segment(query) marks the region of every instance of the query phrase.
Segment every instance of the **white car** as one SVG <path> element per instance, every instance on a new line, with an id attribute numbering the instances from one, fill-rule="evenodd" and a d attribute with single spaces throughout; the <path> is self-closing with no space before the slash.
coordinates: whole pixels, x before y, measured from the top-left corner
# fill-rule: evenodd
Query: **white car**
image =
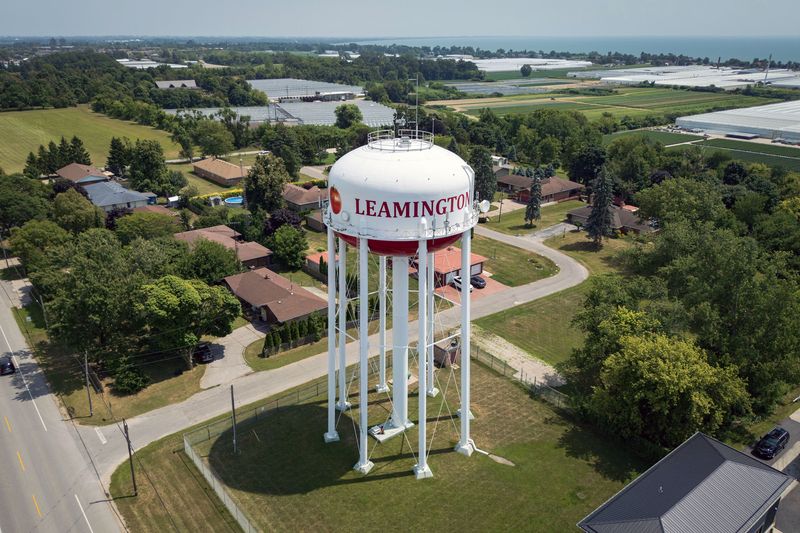
<path id="1" fill-rule="evenodd" d="M 460 276 L 455 276 L 452 281 L 451 283 L 454 287 L 460 291 L 462 290 L 462 284 L 463 286 L 462 280 Z M 470 294 L 473 290 L 473 288 L 471 284 L 468 284 Z"/>

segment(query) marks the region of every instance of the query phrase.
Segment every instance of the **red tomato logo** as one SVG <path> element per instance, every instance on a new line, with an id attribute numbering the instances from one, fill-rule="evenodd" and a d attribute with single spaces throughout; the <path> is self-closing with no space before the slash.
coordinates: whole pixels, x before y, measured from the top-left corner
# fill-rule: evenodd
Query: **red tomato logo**
<path id="1" fill-rule="evenodd" d="M 341 196 L 339 192 L 334 186 L 329 189 L 329 200 L 332 211 L 334 214 L 338 214 L 341 210 L 342 204 Z"/>

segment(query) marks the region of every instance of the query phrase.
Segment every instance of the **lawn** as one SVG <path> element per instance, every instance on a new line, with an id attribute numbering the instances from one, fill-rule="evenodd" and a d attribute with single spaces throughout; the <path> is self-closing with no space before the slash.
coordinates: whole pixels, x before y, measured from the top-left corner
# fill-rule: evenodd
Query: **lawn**
<path id="1" fill-rule="evenodd" d="M 391 439 L 380 446 L 370 442 L 370 455 L 376 467 L 365 477 L 351 470 L 357 456 L 352 423 L 346 418 L 359 416 L 355 408 L 338 423 L 342 442 L 326 445 L 321 438 L 326 416 L 324 397 L 279 409 L 261 420 L 241 426 L 238 438 L 240 453 L 233 455 L 228 432 L 195 448 L 226 481 L 236 500 L 259 529 L 274 531 L 371 531 L 388 516 L 380 510 L 392 501 L 395 528 L 405 530 L 460 531 L 572 531 L 575 523 L 643 470 L 645 465 L 617 443 L 613 443 L 572 422 L 504 378 L 475 363 L 472 376 L 473 437 L 478 446 L 510 461 L 516 466 L 501 465 L 478 453 L 468 459 L 454 452 L 457 422 L 447 408 L 439 409 L 445 397 L 453 410 L 458 403 L 454 386 L 428 403 L 431 479 L 417 482 L 411 472 L 417 440 L 415 426 L 402 438 Z M 170 517 L 181 529 L 195 530 L 204 518 L 203 529 L 224 530 L 224 517 L 212 515 L 213 503 L 196 512 L 197 502 L 207 502 L 208 488 L 186 464 L 177 435 L 150 445 L 137 454 L 150 475 L 140 485 L 140 497 L 119 499 L 130 492 L 126 465 L 121 465 L 113 477 L 111 491 L 126 522 L 133 531 L 163 531 Z M 385 396 L 370 395 L 370 422 L 385 422 L 390 406 Z M 410 418 L 416 422 L 417 396 L 413 388 L 409 403 Z"/>
<path id="2" fill-rule="evenodd" d="M 603 144 L 608 145 L 613 141 L 622 137 L 637 136 L 645 137 L 659 142 L 666 146 L 674 144 L 702 140 L 702 136 L 670 132 L 666 131 L 642 130 L 633 130 L 629 131 L 623 131 L 605 135 L 603 137 Z"/>
<path id="3" fill-rule="evenodd" d="M 34 350 L 39 366 L 44 372 L 53 391 L 60 399 L 66 410 L 84 425 L 107 425 L 121 418 L 130 418 L 165 405 L 180 402 L 200 391 L 200 381 L 206 368 L 199 366 L 190 371 L 186 371 L 182 358 L 141 365 L 142 371 L 151 378 L 151 384 L 139 393 L 131 395 L 119 395 L 113 392 L 110 378 L 102 380 L 106 391 L 98 395 L 91 389 L 94 416 L 89 416 L 89 406 L 81 359 L 48 340 L 39 306 L 32 305 L 22 309 L 13 309 L 16 321 Z M 181 371 L 181 375 L 175 376 L 176 371 Z"/>
<path id="4" fill-rule="evenodd" d="M 139 139 L 157 140 L 163 147 L 167 158 L 173 158 L 178 156 L 179 147 L 170 140 L 169 134 L 163 131 L 129 122 L 110 118 L 104 115 L 92 112 L 87 105 L 72 108 L 6 112 L 0 113 L 0 166 L 7 172 L 23 171 L 27 155 L 31 151 L 36 152 L 40 144 L 46 145 L 52 140 L 58 143 L 62 135 L 68 139 L 75 135 L 81 138 L 92 159 L 93 163 L 100 166 L 105 165 L 111 137 L 127 137 L 132 141 Z"/>
<path id="5" fill-rule="evenodd" d="M 565 360 L 573 349 L 580 346 L 584 338 L 583 332 L 571 326 L 572 318 L 581 307 L 585 296 L 589 288 L 589 281 L 579 285 L 537 300 L 476 320 L 478 326 L 505 339 L 534 356 L 554 366 Z M 598 252 L 582 232 L 570 232 L 562 236 L 553 237 L 545 241 L 546 245 L 559 250 L 576 259 L 586 266 L 592 275 L 613 272 L 619 270 L 613 258 L 616 253 L 630 246 L 630 241 L 625 239 L 609 239 Z"/>
<path id="6" fill-rule="evenodd" d="M 180 171 L 187 178 L 188 184 L 196 187 L 199 195 L 214 193 L 218 193 L 227 190 L 229 187 L 224 187 L 204 178 L 198 176 L 192 172 L 192 165 L 187 163 L 181 164 L 168 164 L 167 169 L 173 171 Z"/>
<path id="7" fill-rule="evenodd" d="M 489 217 L 489 221 L 484 224 L 486 228 L 513 235 L 529 233 L 546 228 L 559 223 L 565 220 L 567 211 L 582 207 L 586 204 L 577 200 L 571 200 L 554 204 L 548 205 L 541 208 L 541 212 L 542 218 L 529 227 L 524 220 L 525 212 L 524 208 L 513 211 L 507 211 L 503 212 L 498 221 L 498 215 L 499 211 L 493 211 L 494 215 Z"/>
<path id="8" fill-rule="evenodd" d="M 475 235 L 472 240 L 472 252 L 489 258 L 483 267 L 492 274 L 492 279 L 509 286 L 519 286 L 554 275 L 558 270 L 554 263 L 543 256 L 479 235 Z"/>
<path id="9" fill-rule="evenodd" d="M 762 163 L 772 167 L 784 167 L 789 170 L 800 172 L 800 155 L 791 158 L 792 152 L 786 152 L 790 156 L 785 156 L 780 153 L 773 153 L 778 150 L 793 150 L 800 153 L 800 149 L 795 148 L 737 141 L 732 141 L 725 139 L 712 139 L 708 141 L 701 141 L 693 144 L 704 149 L 706 156 L 710 156 L 713 153 L 723 153 L 737 160 L 754 163 Z M 676 146 L 667 149 L 671 151 L 682 150 L 687 146 Z"/>

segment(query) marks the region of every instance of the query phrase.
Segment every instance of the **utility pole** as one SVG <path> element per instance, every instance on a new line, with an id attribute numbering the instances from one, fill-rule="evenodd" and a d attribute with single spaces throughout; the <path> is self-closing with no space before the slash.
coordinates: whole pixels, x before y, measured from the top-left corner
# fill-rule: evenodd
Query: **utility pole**
<path id="1" fill-rule="evenodd" d="M 502 212 L 503 202 L 505 195 L 506 194 L 502 193 L 500 195 L 500 199 L 499 212 L 497 221 L 499 222 L 501 220 Z"/>
<path id="2" fill-rule="evenodd" d="M 129 457 L 129 462 L 130 468 L 133 487 L 134 496 L 138 496 L 138 491 L 136 481 L 133 461 L 132 456 L 132 448 L 127 422 L 123 417 L 123 429 L 127 444 Z"/>
<path id="3" fill-rule="evenodd" d="M 85 371 L 86 387 L 88 402 L 89 404 L 90 416 L 93 416 L 93 407 L 91 394 L 90 389 L 89 375 L 88 360 L 88 355 L 86 351 L 84 351 L 84 361 Z"/>
<path id="4" fill-rule="evenodd" d="M 233 383 L 230 387 L 231 397 L 232 417 L 233 427 L 232 425 L 233 433 L 233 446 L 234 454 L 238 453 L 237 445 L 236 430 L 236 418 L 235 409 L 234 390 Z"/>

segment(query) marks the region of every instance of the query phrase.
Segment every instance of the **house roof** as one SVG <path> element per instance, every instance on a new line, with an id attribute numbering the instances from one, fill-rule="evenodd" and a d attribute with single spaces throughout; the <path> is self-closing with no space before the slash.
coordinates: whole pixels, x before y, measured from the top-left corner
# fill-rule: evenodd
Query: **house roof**
<path id="1" fill-rule="evenodd" d="M 453 246 L 450 246 L 434 253 L 434 271 L 440 274 L 447 274 L 461 269 L 461 249 Z M 488 259 L 485 257 L 471 252 L 470 261 L 470 266 L 483 263 Z"/>
<path id="2" fill-rule="evenodd" d="M 279 322 L 286 322 L 327 308 L 327 302 L 314 294 L 284 277 L 266 268 L 260 268 L 247 272 L 226 277 L 225 281 L 232 292 L 240 299 L 255 307 L 266 307 Z"/>
<path id="3" fill-rule="evenodd" d="M 215 226 L 182 232 L 177 233 L 174 235 L 176 239 L 192 244 L 199 239 L 204 239 L 221 244 L 228 249 L 235 251 L 240 261 L 244 262 L 263 257 L 271 256 L 272 251 L 256 242 L 239 242 L 237 239 L 242 235 L 224 224 Z"/>
<path id="4" fill-rule="evenodd" d="M 284 187 L 283 192 L 283 196 L 286 202 L 296 205 L 301 206 L 312 204 L 315 205 L 320 205 L 321 201 L 325 199 L 327 194 L 325 190 L 321 189 L 317 186 L 314 186 L 309 189 L 290 183 L 287 183 Z"/>
<path id="5" fill-rule="evenodd" d="M 91 202 L 98 207 L 106 207 L 116 205 L 139 202 L 148 200 L 148 195 L 139 192 L 127 189 L 115 182 L 107 181 L 87 184 L 83 186 L 88 195 Z"/>
<path id="6" fill-rule="evenodd" d="M 698 531 L 713 532 L 748 532 L 792 482 L 792 478 L 773 468 L 708 436 L 698 432 L 629 484 L 578 524 L 584 531 L 592 533 L 623 533 L 634 532 L 672 533 Z"/>
<path id="7" fill-rule="evenodd" d="M 247 173 L 249 167 L 241 167 L 221 159 L 213 158 L 207 158 L 193 163 L 193 168 L 203 170 L 206 172 L 214 174 L 225 180 L 242 179 Z"/>
<path id="8" fill-rule="evenodd" d="M 162 89 L 183 88 L 196 89 L 197 87 L 195 80 L 167 80 L 165 81 L 157 81 L 155 82 L 158 88 Z"/>
<path id="9" fill-rule="evenodd" d="M 542 179 L 542 196 L 544 197 L 567 191 L 579 190 L 585 187 L 579 183 L 554 175 L 548 178 Z M 530 189 L 533 183 L 533 178 L 519 175 L 513 173 L 503 176 L 498 176 L 497 181 L 499 183 L 510 186 L 516 189 Z"/>
<path id="10" fill-rule="evenodd" d="M 623 228 L 636 230 L 641 233 L 649 233 L 655 231 L 655 228 L 646 221 L 642 220 L 636 212 L 616 206 L 611 205 L 612 217 L 612 228 L 618 230 Z M 592 206 L 585 206 L 567 212 L 572 217 L 580 219 L 584 221 L 587 220 L 591 213 Z"/>
<path id="11" fill-rule="evenodd" d="M 95 167 L 90 165 L 85 165 L 77 163 L 71 163 L 55 171 L 59 177 L 77 183 L 92 181 L 104 181 L 108 180 L 107 176 L 102 171 Z"/>

